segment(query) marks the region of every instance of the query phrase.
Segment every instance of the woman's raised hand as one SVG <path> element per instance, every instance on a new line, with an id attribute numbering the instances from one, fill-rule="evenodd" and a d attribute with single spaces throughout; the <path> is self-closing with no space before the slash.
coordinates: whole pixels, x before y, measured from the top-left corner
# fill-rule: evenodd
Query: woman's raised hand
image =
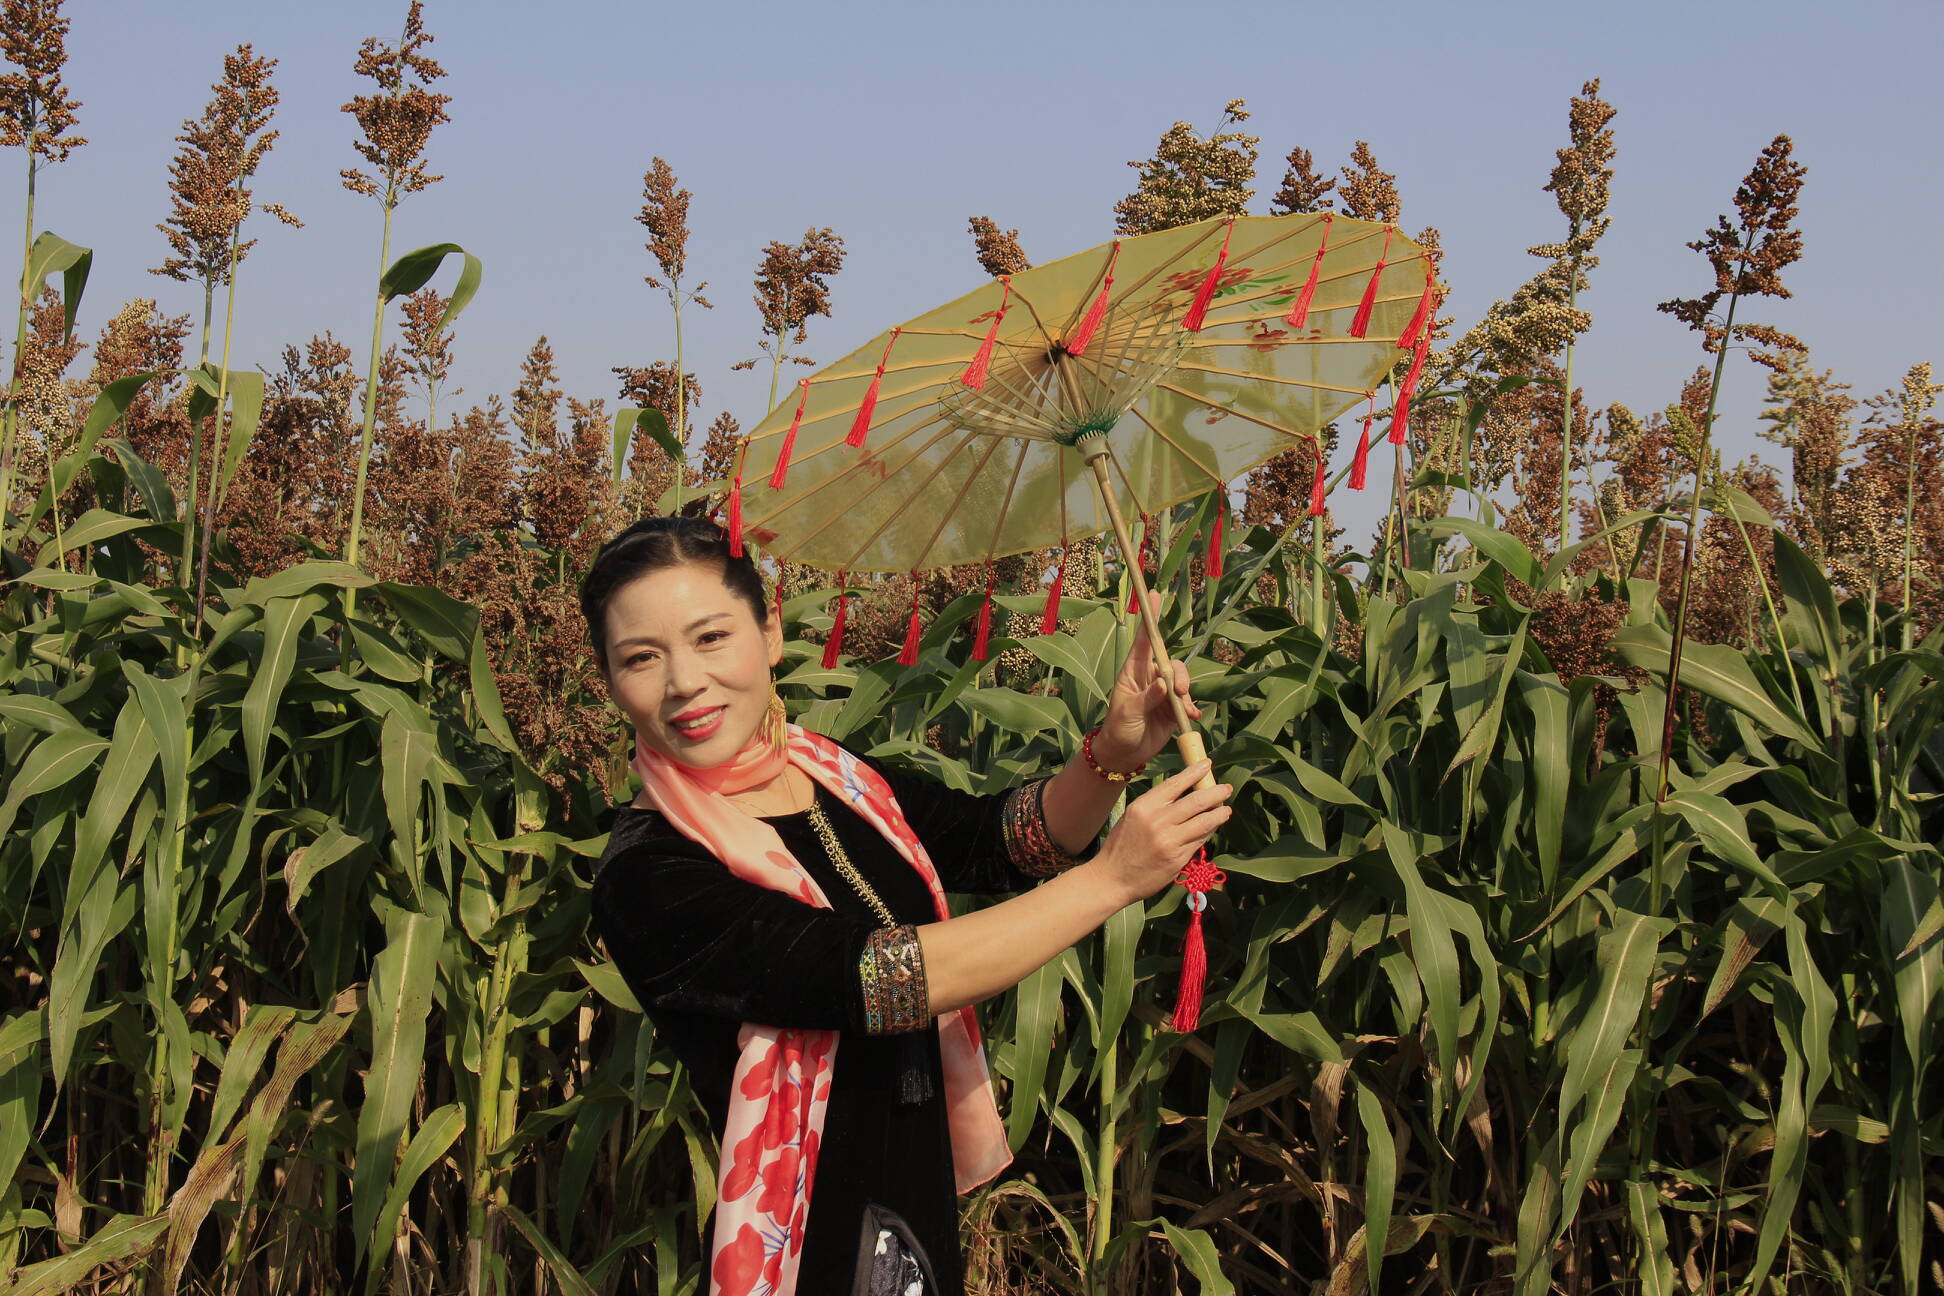
<path id="1" fill-rule="evenodd" d="M 1233 791 L 1227 784 L 1196 791 L 1195 784 L 1211 767 L 1206 760 L 1190 765 L 1132 801 L 1109 834 L 1097 860 L 1111 884 L 1122 889 L 1130 901 L 1149 897 L 1170 884 L 1208 839 L 1233 813 L 1225 803 Z"/>
<path id="2" fill-rule="evenodd" d="M 1137 628 L 1132 647 L 1116 679 L 1094 751 L 1096 759 L 1109 770 L 1137 769 L 1155 756 L 1176 734 L 1176 724 L 1168 690 L 1169 683 L 1183 699 L 1189 719 L 1199 719 L 1202 713 L 1189 696 L 1189 676 L 1185 663 L 1171 662 L 1173 679 L 1165 683 L 1156 669 L 1144 621 Z M 1158 615 L 1162 601 L 1159 592 L 1149 591 L 1149 605 Z"/>

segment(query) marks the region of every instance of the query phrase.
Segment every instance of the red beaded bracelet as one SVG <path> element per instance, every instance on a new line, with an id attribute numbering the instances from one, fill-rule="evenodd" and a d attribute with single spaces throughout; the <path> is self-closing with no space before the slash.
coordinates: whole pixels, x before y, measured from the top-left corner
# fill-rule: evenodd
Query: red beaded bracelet
<path id="1" fill-rule="evenodd" d="M 1112 783 L 1126 783 L 1145 769 L 1145 762 L 1134 770 L 1123 772 L 1107 770 L 1100 765 L 1093 752 L 1093 743 L 1095 738 L 1102 730 L 1098 725 L 1083 737 L 1082 754 L 1089 768 L 1098 776 Z"/>

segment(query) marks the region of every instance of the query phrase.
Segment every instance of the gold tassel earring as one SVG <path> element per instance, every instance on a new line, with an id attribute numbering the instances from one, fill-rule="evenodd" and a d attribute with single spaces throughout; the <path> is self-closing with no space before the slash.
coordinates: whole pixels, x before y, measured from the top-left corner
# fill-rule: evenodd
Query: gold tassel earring
<path id="1" fill-rule="evenodd" d="M 788 739 L 788 718 L 785 704 L 772 686 L 764 727 L 765 737 L 774 750 L 780 755 L 786 750 Z"/>

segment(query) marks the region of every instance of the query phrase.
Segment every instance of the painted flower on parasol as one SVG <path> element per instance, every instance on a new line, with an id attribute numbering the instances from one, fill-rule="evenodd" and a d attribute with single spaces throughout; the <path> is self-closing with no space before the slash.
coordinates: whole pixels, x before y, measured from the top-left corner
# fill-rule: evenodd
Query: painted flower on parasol
<path id="1" fill-rule="evenodd" d="M 1437 287 L 1431 254 L 1392 226 L 1327 214 L 1224 218 L 1126 239 L 999 279 L 881 335 L 808 379 L 744 439 L 727 505 L 732 545 L 748 537 L 775 557 L 840 573 L 903 572 L 991 562 L 1006 555 L 1055 548 L 1113 529 L 1164 679 L 1172 674 L 1127 520 L 1218 489 L 1249 468 L 1316 436 L 1332 420 L 1365 401 L 1400 362 L 1399 348 L 1423 351 Z M 1202 758 L 1202 745 L 1177 697 L 1178 746 L 1188 762 Z M 1399 408 L 1406 409 L 1416 364 L 1399 385 Z M 920 627 L 915 607 L 906 650 L 914 651 Z M 1057 615 L 1057 580 L 1046 619 Z"/>

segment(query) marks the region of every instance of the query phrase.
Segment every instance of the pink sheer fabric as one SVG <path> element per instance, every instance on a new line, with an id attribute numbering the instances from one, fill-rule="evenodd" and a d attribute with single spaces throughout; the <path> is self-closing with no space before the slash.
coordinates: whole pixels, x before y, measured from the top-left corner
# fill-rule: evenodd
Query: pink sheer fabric
<path id="1" fill-rule="evenodd" d="M 711 1262 L 710 1296 L 793 1296 L 840 1032 L 781 1028 L 750 1022 L 741 1027 L 718 1176 L 718 1201 Z M 778 752 L 758 736 L 732 762 L 705 770 L 683 766 L 638 743 L 634 765 L 649 801 L 679 832 L 707 848 L 740 878 L 827 909 L 830 902 L 771 826 L 725 799 L 777 776 L 789 762 L 859 812 L 925 880 L 940 921 L 950 917 L 936 871 L 882 778 L 832 740 L 791 725 L 785 752 Z M 938 1026 L 957 1189 L 962 1194 L 997 1175 L 1012 1159 L 992 1091 L 976 1014 L 969 1006 L 940 1016 Z"/>

